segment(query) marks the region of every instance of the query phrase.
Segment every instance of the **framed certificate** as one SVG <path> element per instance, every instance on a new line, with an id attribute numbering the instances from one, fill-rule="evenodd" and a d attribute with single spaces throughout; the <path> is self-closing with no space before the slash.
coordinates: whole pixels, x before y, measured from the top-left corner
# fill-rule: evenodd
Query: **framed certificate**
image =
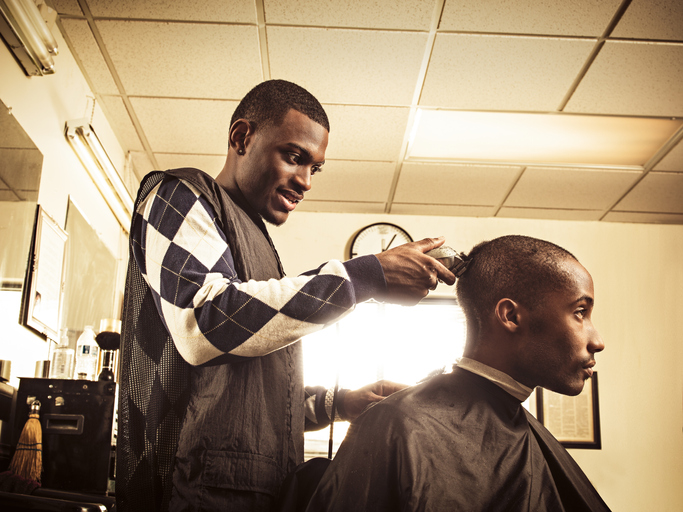
<path id="1" fill-rule="evenodd" d="M 20 323 L 47 339 L 57 341 L 60 321 L 60 315 L 64 290 L 64 268 L 67 233 L 38 204 L 35 220 L 22 296 L 22 306 L 20 316 Z"/>
<path id="2" fill-rule="evenodd" d="M 555 437 L 565 448 L 601 449 L 601 444 L 598 397 L 598 379 L 597 372 L 593 372 L 592 377 L 586 381 L 582 392 L 576 396 L 568 396 L 560 394 L 541 388 L 537 388 L 536 393 L 537 418 Z"/>

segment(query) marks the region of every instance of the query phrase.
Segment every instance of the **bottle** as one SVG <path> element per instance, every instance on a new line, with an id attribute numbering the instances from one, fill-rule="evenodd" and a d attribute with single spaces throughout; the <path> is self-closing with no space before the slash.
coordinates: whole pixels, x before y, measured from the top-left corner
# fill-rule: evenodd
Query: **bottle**
<path id="1" fill-rule="evenodd" d="M 99 347 L 95 339 L 95 334 L 92 326 L 86 326 L 83 332 L 79 337 L 77 341 L 76 358 L 74 376 L 75 379 L 82 379 L 94 381 L 96 377 Z"/>
<path id="2" fill-rule="evenodd" d="M 67 335 L 66 329 L 63 329 L 59 345 L 54 349 L 51 360 L 50 369 L 50 378 L 61 379 L 71 379 L 73 376 L 74 350 L 69 347 L 69 339 Z"/>

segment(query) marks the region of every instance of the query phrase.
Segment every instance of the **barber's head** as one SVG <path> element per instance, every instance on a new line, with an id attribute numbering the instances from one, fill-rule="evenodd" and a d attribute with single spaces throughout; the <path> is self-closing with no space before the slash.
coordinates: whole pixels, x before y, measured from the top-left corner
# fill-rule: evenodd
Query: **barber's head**
<path id="1" fill-rule="evenodd" d="M 469 348 L 479 349 L 495 359 L 495 350 L 505 355 L 503 370 L 530 387 L 541 386 L 565 394 L 574 395 L 580 392 L 595 363 L 594 354 L 605 348 L 602 340 L 592 323 L 591 317 L 594 301 L 593 283 L 590 274 L 571 253 L 552 243 L 530 237 L 513 235 L 481 243 L 471 250 L 469 267 L 457 284 L 457 297 L 466 315 Z"/>
<path id="2" fill-rule="evenodd" d="M 310 92 L 296 84 L 283 80 L 270 80 L 261 83 L 254 87 L 240 102 L 234 112 L 230 123 L 231 127 L 239 118 L 250 122 L 255 130 L 281 124 L 289 110 L 293 109 L 303 114 L 330 132 L 329 120 L 321 104 Z"/>
<path id="3" fill-rule="evenodd" d="M 233 114 L 230 127 L 228 158 L 224 170 L 216 180 L 231 192 L 243 197 L 252 208 L 268 222 L 277 225 L 283 224 L 311 186 L 312 176 L 319 172 L 324 163 L 329 131 L 329 123 L 326 113 L 316 98 L 300 86 L 283 80 L 272 80 L 259 84 L 246 95 Z"/>

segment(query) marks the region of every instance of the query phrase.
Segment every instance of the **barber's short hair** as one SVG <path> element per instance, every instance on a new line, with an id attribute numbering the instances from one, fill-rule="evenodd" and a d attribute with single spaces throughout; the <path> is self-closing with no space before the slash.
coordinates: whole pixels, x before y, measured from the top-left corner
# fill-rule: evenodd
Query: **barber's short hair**
<path id="1" fill-rule="evenodd" d="M 283 80 L 268 80 L 257 85 L 243 98 L 235 110 L 231 119 L 230 126 L 238 119 L 244 119 L 250 122 L 256 131 L 270 125 L 279 125 L 284 119 L 289 110 L 293 109 L 305 115 L 323 127 L 329 132 L 330 130 L 328 117 L 320 103 L 313 95 L 303 88 L 291 82 Z"/>
<path id="2" fill-rule="evenodd" d="M 481 243 L 475 246 L 466 257 L 470 261 L 466 271 L 458 280 L 456 290 L 458 301 L 464 312 L 469 330 L 481 331 L 487 316 L 491 314 L 500 299 L 509 298 L 531 310 L 537 307 L 549 291 L 564 289 L 570 277 L 561 262 L 571 259 L 578 261 L 576 257 L 566 250 L 550 242 L 526 236 L 510 235 Z"/>

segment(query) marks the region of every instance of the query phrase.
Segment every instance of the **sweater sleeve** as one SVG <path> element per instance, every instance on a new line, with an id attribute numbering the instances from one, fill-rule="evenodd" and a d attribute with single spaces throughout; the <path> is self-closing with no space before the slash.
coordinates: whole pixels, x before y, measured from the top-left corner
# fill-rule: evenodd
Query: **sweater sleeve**
<path id="1" fill-rule="evenodd" d="M 190 183 L 167 176 L 138 206 L 131 230 L 132 254 L 151 291 L 158 311 L 181 356 L 192 365 L 210 364 L 218 358 L 225 360 L 262 356 L 284 347 L 344 316 L 358 303 L 383 294 L 387 288 L 381 266 L 375 256 L 365 256 L 343 262 L 332 260 L 297 277 L 242 282 L 235 271 L 232 253 L 225 235 L 218 226 L 216 212 Z"/>

